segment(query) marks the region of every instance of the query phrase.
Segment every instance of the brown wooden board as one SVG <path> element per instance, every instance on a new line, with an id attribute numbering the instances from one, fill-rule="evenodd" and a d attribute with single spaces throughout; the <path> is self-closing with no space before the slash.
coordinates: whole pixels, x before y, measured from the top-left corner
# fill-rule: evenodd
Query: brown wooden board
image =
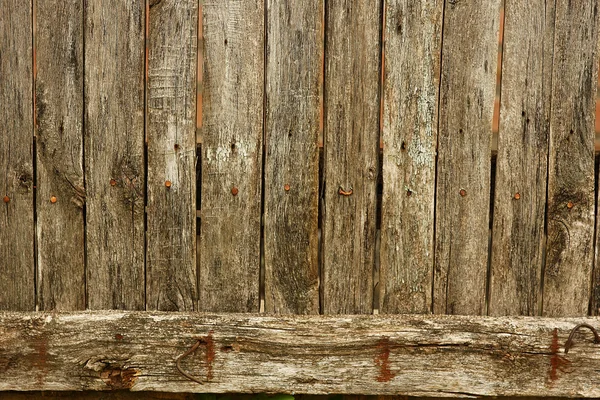
<path id="1" fill-rule="evenodd" d="M 594 249 L 593 239 L 594 231 L 594 133 L 596 88 L 598 69 L 598 44 L 600 25 L 598 17 L 598 0 L 580 3 L 569 3 L 562 1 L 556 2 L 556 18 L 554 39 L 551 105 L 547 219 L 547 252 L 543 286 L 543 316 L 565 316 L 586 315 L 588 310 Z"/>
<path id="2" fill-rule="evenodd" d="M 196 241 L 196 66 L 198 0 L 149 2 L 147 116 L 146 134 L 148 143 L 147 210 L 146 309 L 173 311 L 195 310 L 197 306 Z"/>
<path id="3" fill-rule="evenodd" d="M 257 312 L 259 308 L 262 150 L 263 136 L 264 66 L 264 1 L 260 0 L 228 1 L 205 1 L 203 5 L 203 44 L 204 64 L 203 68 L 202 185 L 200 241 L 200 310 L 228 312 Z"/>
<path id="4" fill-rule="evenodd" d="M 323 22 L 323 0 L 288 2 L 267 0 L 266 108 L 265 208 L 264 244 L 265 248 L 265 308 L 268 312 L 319 313 L 318 283 L 319 279 L 318 258 L 318 138 L 320 126 L 320 108 L 322 92 Z"/>
<path id="5" fill-rule="evenodd" d="M 92 309 L 144 309 L 144 194 L 145 188 L 144 143 L 144 82 L 145 58 L 144 54 L 145 10 L 144 2 L 125 2 L 117 0 L 100 2 L 92 1 L 85 2 L 85 129 L 84 140 L 86 196 L 87 285 L 88 307 Z"/>
<path id="6" fill-rule="evenodd" d="M 437 176 L 434 286 L 433 296 L 435 313 L 466 314 L 480 314 L 486 312 L 485 308 L 489 226 L 492 121 L 495 89 L 500 0 L 482 2 L 458 1 L 447 1 L 444 13 L 444 23 L 439 112 L 439 138 Z"/>
<path id="7" fill-rule="evenodd" d="M 33 79 L 32 62 L 32 10 L 30 2 L 25 4 L 19 0 L 0 0 L 0 174 L 0 198 L 2 199 L 0 217 L 0 280 L 2 287 L 0 294 L 0 310 L 33 310 L 35 306 L 34 263 L 34 198 L 33 113 L 32 85 Z"/>
<path id="8" fill-rule="evenodd" d="M 327 2 L 326 14 L 325 97 L 325 168 L 324 173 L 325 189 L 324 198 L 325 202 L 323 256 L 323 312 L 349 314 L 373 312 L 373 276 L 376 224 L 376 201 L 379 143 L 379 125 L 380 31 L 382 22 L 381 1 L 361 0 L 352 2 Z"/>
<path id="9" fill-rule="evenodd" d="M 36 210 L 37 216 L 37 305 L 40 310 L 72 310 L 85 309 L 85 295 L 84 214 L 85 194 L 83 173 L 83 3 L 78 0 L 36 1 L 36 74 L 35 89 L 37 180 Z"/>
<path id="10" fill-rule="evenodd" d="M 383 184 L 380 267 L 381 313 L 426 313 L 431 311 L 432 299 L 434 240 L 435 178 L 438 121 L 438 102 L 443 0 L 426 1 L 386 0 L 386 6 L 384 86 L 383 91 Z"/>

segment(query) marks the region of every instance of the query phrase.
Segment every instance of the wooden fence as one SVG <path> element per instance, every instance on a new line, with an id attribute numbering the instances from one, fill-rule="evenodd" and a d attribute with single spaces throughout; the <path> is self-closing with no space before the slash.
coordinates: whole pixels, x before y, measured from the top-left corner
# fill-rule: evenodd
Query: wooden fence
<path id="1" fill-rule="evenodd" d="M 202 0 L 0 0 L 0 257 L 0 390 L 142 390 L 399 394 L 600 396 L 596 383 L 600 350 L 577 335 L 582 351 L 561 356 L 570 327 L 600 313 L 599 237 L 596 233 L 598 188 L 594 148 L 600 37 L 599 0 L 570 1 L 454 0 Z M 205 356 L 195 356 L 205 387 L 184 378 L 175 369 L 174 360 L 198 338 Z M 492 158 L 494 99 L 500 92 L 497 151 Z M 275 316 L 271 314 L 386 314 L 378 316 Z M 163 314 L 158 311 L 229 313 L 239 314 Z M 84 310 L 130 310 L 122 313 Z M 429 314 L 472 315 L 445 317 Z"/>

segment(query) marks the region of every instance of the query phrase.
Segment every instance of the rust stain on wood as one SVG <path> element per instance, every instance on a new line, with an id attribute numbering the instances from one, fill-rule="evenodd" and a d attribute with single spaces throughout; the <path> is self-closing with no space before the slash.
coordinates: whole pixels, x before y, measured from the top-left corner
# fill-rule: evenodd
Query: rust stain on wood
<path id="1" fill-rule="evenodd" d="M 388 382 L 395 377 L 395 374 L 391 372 L 389 359 L 390 351 L 390 345 L 389 338 L 384 336 L 378 341 L 377 346 L 377 354 L 374 360 L 376 365 L 379 367 L 379 374 L 377 377 L 377 382 Z"/>
<path id="2" fill-rule="evenodd" d="M 106 385 L 112 389 L 128 389 L 132 388 L 136 380 L 136 375 L 138 371 L 133 368 L 124 368 L 120 366 L 112 365 L 108 364 L 100 373 L 100 377 Z"/>
<path id="3" fill-rule="evenodd" d="M 205 355 L 205 359 L 207 367 L 207 381 L 212 380 L 213 376 L 213 366 L 215 355 L 215 348 L 213 336 L 213 331 L 211 330 L 207 335 L 200 340 L 203 341 L 206 347 Z"/>
<path id="4" fill-rule="evenodd" d="M 551 387 L 559 377 L 557 372 L 565 372 L 565 367 L 571 362 L 558 354 L 558 352 L 560 347 L 558 341 L 558 332 L 556 328 L 553 331 L 552 341 L 550 347 L 551 353 L 552 355 L 550 359 L 550 369 L 548 373 L 548 383 Z"/>
<path id="5" fill-rule="evenodd" d="M 41 385 L 43 384 L 47 373 L 47 340 L 45 336 L 41 336 L 38 341 L 34 342 L 35 354 L 35 359 L 33 363 L 38 371 L 36 379 L 38 384 Z"/>

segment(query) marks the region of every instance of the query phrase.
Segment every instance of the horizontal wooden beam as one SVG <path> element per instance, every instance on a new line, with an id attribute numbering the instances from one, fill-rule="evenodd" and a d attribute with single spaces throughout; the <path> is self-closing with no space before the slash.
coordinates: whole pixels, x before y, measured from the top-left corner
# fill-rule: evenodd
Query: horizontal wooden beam
<path id="1" fill-rule="evenodd" d="M 218 314 L 99 311 L 62 314 L 0 312 L 0 391 L 50 390 L 54 391 L 105 390 L 121 389 L 176 392 L 243 393 L 268 392 L 317 394 L 339 393 L 429 396 L 543 396 L 600 397 L 600 345 L 594 344 L 591 332 L 583 328 L 576 334 L 574 345 L 568 353 L 564 353 L 564 344 L 572 328 L 583 321 L 597 327 L 600 319 L 546 318 L 517 317 L 510 318 L 416 315 L 383 316 L 282 316 L 246 314 Z M 185 378 L 176 368 L 176 358 L 200 340 L 196 352 L 181 360 L 181 368 L 206 383 L 202 385 Z"/>

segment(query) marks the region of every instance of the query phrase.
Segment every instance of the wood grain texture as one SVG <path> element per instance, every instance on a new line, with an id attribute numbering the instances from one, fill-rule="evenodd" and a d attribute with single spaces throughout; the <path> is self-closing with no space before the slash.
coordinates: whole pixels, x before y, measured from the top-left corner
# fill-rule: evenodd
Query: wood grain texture
<path id="1" fill-rule="evenodd" d="M 545 396 L 598 397 L 597 368 L 600 358 L 600 346 L 593 344 L 591 332 L 583 330 L 575 336 L 575 346 L 565 355 L 563 347 L 571 329 L 580 321 L 598 326 L 598 319 L 557 319 L 517 317 L 507 318 L 402 315 L 390 316 L 341 316 L 337 317 L 240 314 L 158 313 L 101 311 L 68 314 L 0 313 L 0 390 L 114 390 L 222 393 L 226 392 L 249 393 L 366 394 L 428 396 Z M 175 367 L 175 359 L 198 341 L 202 341 L 198 351 L 181 362 L 183 369 L 206 382 L 200 385 L 181 376 Z"/>
<path id="2" fill-rule="evenodd" d="M 200 244 L 200 310 L 227 312 L 257 312 L 259 308 L 262 146 L 263 138 L 264 62 L 264 0 L 229 1 L 205 1 L 203 5 L 204 71 L 202 146 L 202 184 Z"/>
<path id="3" fill-rule="evenodd" d="M 434 247 L 435 173 L 438 123 L 438 100 L 443 1 L 426 1 L 386 0 L 385 49 L 383 131 L 383 183 L 380 268 L 381 313 L 431 313 L 432 299 Z"/>
<path id="4" fill-rule="evenodd" d="M 495 90 L 500 0 L 482 2 L 466 1 L 450 1 L 445 6 L 440 95 L 438 164 L 437 171 L 435 265 L 434 274 L 434 313 L 477 314 L 485 313 L 486 284 L 488 253 L 492 120 Z"/>
<path id="5" fill-rule="evenodd" d="M 322 18 L 323 6 L 322 0 L 295 2 L 286 2 L 267 0 L 266 112 L 265 209 L 264 245 L 265 249 L 265 308 L 268 312 L 315 313 L 319 311 L 318 278 L 318 142 L 322 90 L 323 24 Z"/>
<path id="6" fill-rule="evenodd" d="M 325 138 L 325 202 L 323 256 L 323 312 L 329 314 L 334 313 L 351 314 L 372 312 L 373 292 L 373 277 L 376 223 L 376 206 L 379 141 L 379 125 L 380 31 L 382 22 L 381 0 L 348 1 L 326 2 L 326 46 L 325 85 L 326 101 Z M 340 190 L 347 193 L 351 191 L 350 195 L 340 194 Z"/>
<path id="7" fill-rule="evenodd" d="M 85 195 L 83 172 L 83 3 L 78 0 L 51 0 L 36 2 L 36 69 L 35 94 L 36 98 L 37 182 L 36 210 L 38 306 L 39 310 L 72 310 L 85 309 L 84 211 Z M 50 202 L 54 195 L 56 203 Z"/>
<path id="8" fill-rule="evenodd" d="M 33 310 L 35 306 L 34 266 L 34 204 L 33 189 L 34 183 L 33 156 L 32 41 L 32 12 L 31 5 L 17 0 L 0 0 L 0 104 L 0 188 L 1 206 L 0 219 L 0 279 L 3 288 L 0 292 L 0 310 Z"/>
<path id="9" fill-rule="evenodd" d="M 85 150 L 85 178 L 87 195 L 86 218 L 87 260 L 87 283 L 88 307 L 92 309 L 144 309 L 144 197 L 145 175 L 144 156 L 144 132 L 145 8 L 143 2 L 130 2 L 119 0 L 101 2 L 87 1 L 85 8 Z"/>
<path id="10" fill-rule="evenodd" d="M 593 239 L 594 231 L 594 133 L 596 88 L 598 69 L 598 32 L 600 28 L 598 17 L 598 1 L 594 0 L 583 3 L 569 3 L 561 0 L 556 3 L 556 16 L 553 61 L 549 159 L 547 228 L 548 232 L 546 264 L 544 274 L 543 314 L 549 316 L 565 316 L 586 315 L 588 310 L 594 249 Z"/>
<path id="11" fill-rule="evenodd" d="M 147 211 L 146 309 L 173 311 L 195 310 L 197 298 L 196 247 L 196 66 L 198 0 L 163 0 L 149 5 L 148 55 L 147 122 L 146 129 L 148 142 Z"/>

